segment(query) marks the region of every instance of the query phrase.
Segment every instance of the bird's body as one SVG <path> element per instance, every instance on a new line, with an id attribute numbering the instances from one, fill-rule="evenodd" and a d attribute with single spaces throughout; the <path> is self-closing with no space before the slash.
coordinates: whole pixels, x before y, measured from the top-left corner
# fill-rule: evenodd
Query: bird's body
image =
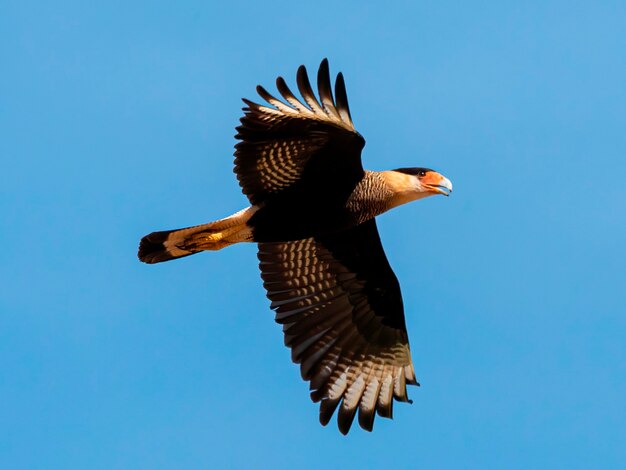
<path id="1" fill-rule="evenodd" d="M 252 216 L 248 223 L 253 228 L 254 240 L 260 242 L 289 241 L 341 231 L 360 224 L 375 217 L 400 204 L 401 196 L 395 189 L 394 183 L 400 183 L 403 175 L 396 175 L 392 172 L 363 171 L 362 179 L 352 186 L 341 192 L 325 188 L 309 188 L 301 194 L 286 194 L 262 207 Z M 289 225 L 285 226 L 285 216 L 289 216 Z M 315 195 L 315 197 L 307 197 L 306 193 Z M 328 186 L 333 187 L 332 183 Z"/>
<path id="2" fill-rule="evenodd" d="M 365 171 L 361 164 L 361 151 L 365 142 L 352 124 L 342 75 L 337 77 L 334 100 L 331 92 L 327 61 L 323 60 L 318 75 L 319 102 L 312 91 L 304 66 L 298 70 L 298 86 L 305 103 L 295 98 L 281 77 L 277 81 L 277 86 L 286 103 L 275 98 L 259 86 L 258 92 L 272 107 L 260 105 L 244 100 L 248 106 L 238 128 L 235 162 L 235 172 L 251 206 L 222 220 L 184 229 L 152 233 L 142 238 L 138 257 L 146 263 L 157 263 L 207 250 L 217 250 L 238 242 L 258 242 L 262 278 L 278 323 L 283 324 L 286 345 L 292 347 L 292 360 L 301 364 L 302 377 L 311 382 L 311 398 L 321 402 L 320 420 L 325 425 L 340 404 L 338 418 L 340 431 L 347 433 L 358 409 L 360 426 L 371 431 L 375 412 L 382 416 L 391 417 L 392 398 L 407 402 L 405 383 L 417 384 L 410 355 L 399 284 L 385 257 L 374 217 L 398 205 L 435 194 L 449 194 L 452 188 L 449 180 L 427 168 L 408 168 L 381 172 Z"/>

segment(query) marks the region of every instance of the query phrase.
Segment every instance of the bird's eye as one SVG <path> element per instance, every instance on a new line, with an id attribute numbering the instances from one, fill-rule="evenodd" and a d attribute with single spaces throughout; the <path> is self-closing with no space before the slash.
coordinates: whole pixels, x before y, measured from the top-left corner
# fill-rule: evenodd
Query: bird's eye
<path id="1" fill-rule="evenodd" d="M 418 176 L 420 177 L 424 177 L 426 173 L 424 170 L 420 170 L 422 171 L 419 171 Z"/>

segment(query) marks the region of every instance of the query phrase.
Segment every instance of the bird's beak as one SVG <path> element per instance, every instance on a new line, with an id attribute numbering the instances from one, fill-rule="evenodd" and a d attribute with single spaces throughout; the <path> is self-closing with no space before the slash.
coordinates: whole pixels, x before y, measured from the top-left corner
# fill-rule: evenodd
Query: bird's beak
<path id="1" fill-rule="evenodd" d="M 434 171 L 428 171 L 425 176 L 421 178 L 421 183 L 429 190 L 442 195 L 449 196 L 452 191 L 452 185 L 451 181 L 442 175 Z"/>

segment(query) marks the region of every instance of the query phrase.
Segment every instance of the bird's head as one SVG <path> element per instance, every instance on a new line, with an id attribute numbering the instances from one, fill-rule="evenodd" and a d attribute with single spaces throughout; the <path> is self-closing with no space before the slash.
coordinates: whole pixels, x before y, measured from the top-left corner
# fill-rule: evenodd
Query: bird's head
<path id="1" fill-rule="evenodd" d="M 451 181 L 439 173 L 431 169 L 425 168 L 401 168 L 390 171 L 386 171 L 381 173 L 387 185 L 394 193 L 392 207 L 415 200 L 439 194 L 449 196 L 452 191 L 452 185 Z"/>
<path id="2" fill-rule="evenodd" d="M 419 193 L 424 193 L 424 197 L 427 196 L 439 194 L 449 196 L 452 191 L 452 184 L 450 180 L 434 170 L 426 168 L 400 168 L 393 171 L 413 177 L 409 181 L 413 188 L 413 190 Z"/>

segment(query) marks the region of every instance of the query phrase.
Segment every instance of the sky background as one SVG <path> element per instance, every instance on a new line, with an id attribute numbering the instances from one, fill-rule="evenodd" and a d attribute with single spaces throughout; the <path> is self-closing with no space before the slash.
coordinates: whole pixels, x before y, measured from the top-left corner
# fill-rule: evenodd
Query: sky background
<path id="1" fill-rule="evenodd" d="M 38 2 L 5 0 L 0 3 L 0 244 L 0 467 L 5 469 L 313 468 L 582 468 L 626 467 L 626 5 L 621 1 L 456 1 L 316 2 L 315 7 L 293 2 Z M 355 426 L 347 438 L 340 435 L 334 422 L 324 429 L 274 321 L 258 275 L 255 245 L 244 245 L 150 267 L 135 259 L 139 238 L 148 232 L 196 224 L 223 217 L 247 205 L 232 172 L 233 135 L 244 97 L 254 98 L 258 82 L 272 89 L 278 74 L 294 85 L 296 68 L 303 62 L 312 71 L 328 56 L 332 73 L 344 71 L 354 122 L 367 140 L 363 165 L 374 170 L 420 165 L 437 169 L 454 181 L 454 194 L 404 206 L 378 219 L 383 243 L 403 289 L 409 335 L 420 389 L 409 388 L 414 405 L 396 404 L 394 421 L 378 419 L 371 435 Z"/>

